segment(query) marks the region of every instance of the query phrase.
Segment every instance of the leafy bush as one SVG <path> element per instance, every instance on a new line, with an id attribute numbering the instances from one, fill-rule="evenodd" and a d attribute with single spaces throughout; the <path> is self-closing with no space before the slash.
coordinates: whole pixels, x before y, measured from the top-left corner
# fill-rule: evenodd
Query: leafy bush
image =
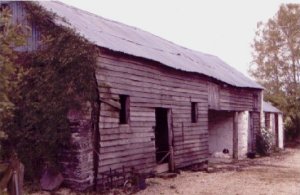
<path id="1" fill-rule="evenodd" d="M 29 13 L 28 19 L 38 26 L 42 36 L 42 46 L 37 50 L 30 53 L 23 53 L 19 57 L 18 61 L 19 63 L 18 67 L 23 67 L 24 73 L 19 82 L 10 90 L 9 97 L 15 107 L 11 116 L 6 117 L 1 120 L 2 128 L 8 136 L 8 139 L 2 142 L 3 151 L 8 152 L 12 150 L 16 151 L 19 157 L 26 167 L 25 176 L 27 180 L 34 180 L 38 179 L 46 161 L 57 168 L 59 168 L 60 155 L 63 150 L 71 148 L 70 138 L 71 134 L 67 114 L 70 109 L 80 109 L 81 105 L 86 102 L 94 102 L 97 97 L 97 87 L 94 72 L 94 68 L 96 63 L 97 51 L 91 44 L 77 34 L 71 29 L 56 26 L 52 23 L 54 16 L 47 12 L 37 5 L 31 2 L 26 2 L 26 8 Z"/>
<path id="2" fill-rule="evenodd" d="M 260 133 L 257 137 L 257 152 L 262 155 L 269 155 L 271 152 L 273 148 L 273 136 L 272 132 L 271 132 L 264 128 L 262 128 Z"/>

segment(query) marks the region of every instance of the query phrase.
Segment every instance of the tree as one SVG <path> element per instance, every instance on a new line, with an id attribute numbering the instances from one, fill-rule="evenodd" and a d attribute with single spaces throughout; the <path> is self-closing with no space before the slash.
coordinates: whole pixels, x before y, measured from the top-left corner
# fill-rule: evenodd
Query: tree
<path id="1" fill-rule="evenodd" d="M 259 22 L 257 26 L 257 31 L 252 46 L 253 50 L 253 63 L 250 69 L 250 74 L 260 83 L 265 87 L 265 100 L 270 101 L 280 108 L 284 113 L 287 116 L 286 119 L 291 121 L 296 129 L 300 129 L 300 116 L 298 113 L 300 110 L 300 33 L 300 4 L 282 4 L 276 14 L 276 15 L 265 23 Z"/>
<path id="2" fill-rule="evenodd" d="M 10 100 L 8 94 L 11 89 L 11 87 L 15 84 L 17 76 L 16 67 L 15 63 L 18 57 L 17 52 L 13 49 L 24 44 L 26 36 L 26 28 L 20 25 L 16 25 L 12 23 L 10 10 L 7 8 L 3 8 L 0 13 L 0 70 L 1 74 L 0 75 L 0 138 L 2 134 L 1 131 L 2 124 L 1 123 L 3 118 L 10 114 L 11 114 L 11 110 L 14 106 Z M 14 78 L 14 80 L 11 79 Z"/>

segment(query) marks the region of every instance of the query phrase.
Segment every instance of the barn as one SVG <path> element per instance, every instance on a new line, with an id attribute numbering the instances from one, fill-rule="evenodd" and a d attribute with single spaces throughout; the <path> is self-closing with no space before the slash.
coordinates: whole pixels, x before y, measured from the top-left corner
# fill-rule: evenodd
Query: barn
<path id="1" fill-rule="evenodd" d="M 273 106 L 270 102 L 265 102 L 264 100 L 263 105 L 263 116 L 262 120 L 264 121 L 263 125 L 266 130 L 270 132 L 273 136 L 273 143 L 274 147 L 282 149 L 284 149 L 284 140 L 283 121 L 283 115 L 281 111 L 277 108 Z"/>
<path id="2" fill-rule="evenodd" d="M 63 159 L 65 183 L 74 188 L 83 190 L 97 183 L 103 183 L 102 178 L 109 172 L 128 171 L 133 168 L 141 173 L 173 171 L 176 169 L 206 162 L 213 153 L 227 149 L 232 157 L 238 159 L 245 158 L 247 152 L 255 151 L 255 136 L 259 132 L 262 107 L 262 87 L 215 56 L 183 47 L 137 28 L 116 22 L 58 2 L 52 2 L 43 1 L 36 3 L 46 12 L 55 13 L 56 17 L 53 23 L 64 28 L 70 28 L 94 45 L 98 53 L 98 57 L 95 72 L 99 93 L 100 110 L 97 114 L 98 125 L 95 132 L 91 127 L 92 115 L 89 103 L 84 111 L 70 110 L 68 117 L 72 125 L 72 141 L 77 147 L 76 152 L 69 152 L 77 160 L 70 162 Z M 14 22 L 25 22 L 26 10 L 22 2 L 1 2 L 2 6 L 9 6 L 12 11 Z M 32 33 L 28 40 L 27 50 L 33 50 L 37 48 L 40 34 L 35 24 L 29 24 L 32 28 Z"/>

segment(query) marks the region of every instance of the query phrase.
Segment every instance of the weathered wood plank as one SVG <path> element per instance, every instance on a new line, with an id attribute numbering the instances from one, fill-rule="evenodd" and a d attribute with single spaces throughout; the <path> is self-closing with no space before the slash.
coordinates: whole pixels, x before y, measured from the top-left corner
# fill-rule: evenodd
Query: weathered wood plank
<path id="1" fill-rule="evenodd" d="M 144 154 L 151 153 L 155 153 L 155 147 L 146 147 L 142 148 L 136 148 L 128 150 L 118 151 L 107 153 L 100 153 L 101 157 L 101 161 L 104 161 L 108 159 L 115 159 L 129 157 L 129 156 L 131 157 L 135 155 L 141 155 L 141 153 L 144 157 Z"/>
<path id="2" fill-rule="evenodd" d="M 116 146 L 118 147 L 114 146 L 109 146 L 101 148 L 100 147 L 101 154 L 114 152 L 123 151 L 131 150 L 136 149 L 148 147 L 152 148 L 155 147 L 155 143 L 153 142 L 146 142 L 144 143 L 132 143 L 121 145 Z"/>
<path id="3" fill-rule="evenodd" d="M 129 69 L 131 69 L 136 70 L 136 74 L 142 74 L 143 77 L 147 77 L 154 78 L 152 77 L 159 74 L 156 73 L 160 73 L 161 75 L 160 79 L 164 81 L 171 81 L 176 84 L 182 83 L 185 84 L 193 85 L 197 87 L 206 85 L 206 81 L 202 79 L 198 76 L 194 76 L 190 75 L 189 79 L 183 74 L 179 71 L 172 71 L 170 75 L 170 70 L 162 72 L 162 68 L 150 65 L 145 66 L 144 64 L 138 63 L 135 61 L 130 61 L 122 59 L 122 60 L 117 59 L 118 63 L 116 65 L 115 61 L 116 60 L 110 57 L 112 56 L 106 56 L 102 55 L 101 57 L 101 61 L 98 61 L 98 65 L 102 70 L 103 66 L 107 65 L 111 68 L 115 67 L 119 68 L 124 67 L 125 71 Z M 194 83 L 190 83 L 190 81 L 194 81 L 195 79 L 200 81 L 202 83 L 198 84 Z"/>
<path id="4" fill-rule="evenodd" d="M 134 154 L 120 158 L 113 158 L 102 160 L 100 160 L 99 165 L 100 163 L 100 167 L 107 165 L 118 164 L 126 163 L 126 165 L 130 161 L 136 160 L 136 161 L 140 160 L 143 161 L 146 159 L 153 159 L 151 158 L 155 157 L 155 153 L 151 152 L 145 152 L 147 153 L 138 154 Z"/>
<path id="5" fill-rule="evenodd" d="M 115 146 L 127 144 L 134 143 L 138 143 L 151 142 L 151 138 L 147 137 L 142 137 L 144 138 L 132 138 L 117 140 L 104 141 L 100 140 L 100 147 Z"/>

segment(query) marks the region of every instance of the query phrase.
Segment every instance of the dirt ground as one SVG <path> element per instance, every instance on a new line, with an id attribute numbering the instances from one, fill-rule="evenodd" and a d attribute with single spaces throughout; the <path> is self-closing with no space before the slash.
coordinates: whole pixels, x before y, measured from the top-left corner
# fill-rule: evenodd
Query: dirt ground
<path id="1" fill-rule="evenodd" d="M 190 195 L 215 195 L 219 194 L 226 195 L 254 195 L 252 194 L 263 195 L 285 194 L 292 195 L 292 194 L 299 195 L 300 193 L 300 148 L 296 148 L 292 149 L 287 149 L 279 154 L 269 157 L 259 158 L 252 160 L 247 160 L 229 165 L 219 165 L 221 164 L 214 165 L 217 169 L 217 171 L 212 173 L 198 172 L 183 172 L 175 178 L 170 179 L 152 178 L 147 180 L 148 187 L 144 190 L 137 193 L 139 195 L 147 195 L 151 194 L 160 195 L 171 195 L 175 194 Z"/>
<path id="2" fill-rule="evenodd" d="M 218 163 L 210 164 L 211 168 L 209 173 L 205 172 L 201 172 L 183 171 L 174 178 L 165 179 L 159 178 L 150 178 L 146 180 L 147 188 L 136 193 L 138 195 L 174 195 L 178 194 L 183 195 L 248 195 L 275 195 L 287 194 L 290 195 L 300 195 L 300 147 L 297 148 L 288 148 L 281 152 L 268 157 L 257 158 L 253 160 L 249 159 L 232 163 Z M 62 189 L 55 193 L 57 195 L 61 195 L 70 194 L 74 195 L 79 193 L 72 192 L 67 189 Z M 124 194 L 119 191 L 121 190 L 115 190 L 108 194 Z M 36 195 L 41 194 L 46 195 L 51 194 L 46 192 L 42 193 L 33 193 Z"/>

